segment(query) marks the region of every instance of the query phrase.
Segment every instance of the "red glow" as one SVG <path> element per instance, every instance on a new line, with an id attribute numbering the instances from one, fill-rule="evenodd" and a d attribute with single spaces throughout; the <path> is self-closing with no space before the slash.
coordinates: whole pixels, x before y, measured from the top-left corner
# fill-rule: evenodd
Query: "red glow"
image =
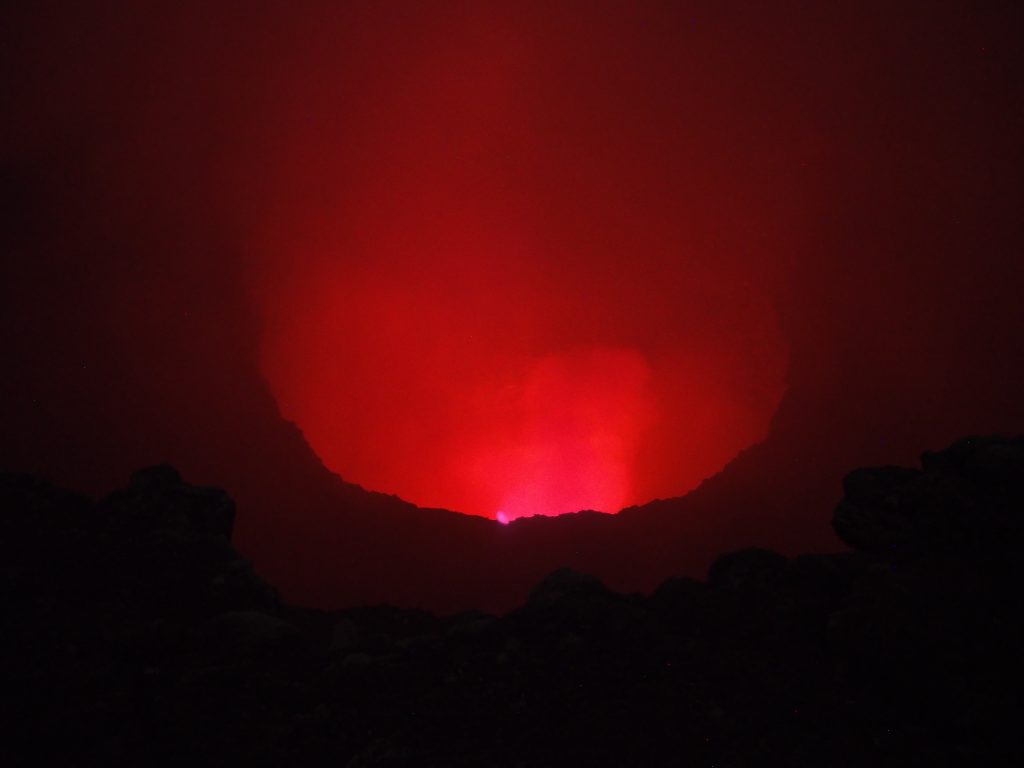
<path id="1" fill-rule="evenodd" d="M 783 391 L 786 351 L 773 314 L 748 264 L 766 261 L 737 236 L 765 216 L 752 205 L 737 209 L 735 183 L 704 166 L 703 140 L 714 140 L 694 103 L 657 94 L 646 85 L 662 64 L 622 45 L 620 27 L 603 23 L 600 35 L 577 35 L 569 19 L 544 18 L 536 27 L 473 15 L 458 19 L 422 18 L 414 38 L 378 19 L 376 33 L 388 36 L 387 58 L 358 45 L 343 64 L 331 88 L 313 92 L 307 79 L 293 85 L 296 120 L 284 120 L 277 199 L 260 240 L 268 262 L 256 285 L 265 313 L 263 367 L 284 415 L 298 424 L 323 462 L 348 480 L 422 504 L 504 519 L 593 508 L 604 511 L 688 491 L 765 433 Z"/>
<path id="2" fill-rule="evenodd" d="M 554 514 L 582 509 L 617 511 L 628 498 L 637 446 L 653 420 L 655 407 L 648 387 L 649 369 L 643 357 L 634 351 L 598 348 L 539 358 L 521 377 L 521 383 L 508 384 L 507 416 L 495 428 L 507 431 L 469 449 L 462 462 L 470 483 L 502 496 L 499 507 L 507 520 L 534 514 Z"/>

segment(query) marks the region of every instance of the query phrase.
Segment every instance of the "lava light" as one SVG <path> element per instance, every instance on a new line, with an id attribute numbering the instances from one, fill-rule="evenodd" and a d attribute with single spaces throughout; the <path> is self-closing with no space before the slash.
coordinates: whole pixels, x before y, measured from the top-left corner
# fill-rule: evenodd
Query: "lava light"
<path id="1" fill-rule="evenodd" d="M 562 35 L 538 34 L 473 11 L 457 27 L 437 26 L 431 44 L 387 25 L 366 39 L 396 39 L 387 49 L 367 48 L 341 69 L 381 73 L 366 87 L 331 82 L 330 94 L 301 108 L 324 132 L 299 123 L 281 134 L 280 176 L 254 248 L 267 256 L 253 277 L 262 312 L 261 366 L 283 416 L 296 425 L 325 466 L 350 482 L 418 504 L 509 522 L 522 517 L 592 510 L 604 512 L 687 493 L 764 435 L 785 389 L 788 350 L 760 279 L 763 248 L 745 235 L 768 227 L 762 207 L 739 200 L 729 174 L 700 160 L 713 136 L 699 98 L 706 85 L 635 90 L 642 83 L 678 81 L 678 70 L 648 71 L 655 61 L 625 56 L 617 25 L 596 41 L 572 26 Z"/>

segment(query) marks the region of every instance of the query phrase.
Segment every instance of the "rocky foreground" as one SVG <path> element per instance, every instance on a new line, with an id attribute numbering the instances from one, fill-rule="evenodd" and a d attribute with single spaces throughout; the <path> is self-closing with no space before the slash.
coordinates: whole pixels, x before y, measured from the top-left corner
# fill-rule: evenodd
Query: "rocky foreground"
<path id="1" fill-rule="evenodd" d="M 1024 677 L 1019 670 L 1024 626 L 1021 555 L 1024 537 L 1024 438 L 968 438 L 922 458 L 922 469 L 872 468 L 849 473 L 832 522 L 852 551 L 787 558 L 763 549 L 724 554 L 703 581 L 671 579 L 649 596 L 613 594 L 594 578 L 562 569 L 537 586 L 524 606 L 502 617 L 473 612 L 446 617 L 382 606 L 326 612 L 286 605 L 230 545 L 235 506 L 223 491 L 186 485 L 170 466 L 136 472 L 129 487 L 96 502 L 22 475 L 0 475 L 0 703 L 3 726 L 0 759 L 6 766 L 139 765 L 523 766 L 812 766 L 1011 765 L 1024 758 Z"/>

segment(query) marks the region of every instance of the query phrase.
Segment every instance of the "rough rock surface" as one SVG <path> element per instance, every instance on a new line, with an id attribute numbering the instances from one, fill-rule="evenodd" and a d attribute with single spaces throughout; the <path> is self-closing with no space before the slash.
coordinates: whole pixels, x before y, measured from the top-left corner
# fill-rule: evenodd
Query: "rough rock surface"
<path id="1" fill-rule="evenodd" d="M 853 551 L 788 558 L 762 549 L 725 554 L 710 569 L 708 580 L 669 579 L 650 596 L 616 594 L 592 577 L 563 568 L 539 583 L 523 606 L 501 617 L 475 612 L 444 616 L 380 605 L 329 612 L 286 606 L 229 544 L 235 508 L 225 493 L 187 485 L 170 466 L 141 470 L 126 488 L 96 502 L 23 475 L 0 475 L 0 581 L 4 618 L 0 642 L 0 699 L 5 729 L 0 755 L 5 765 L 109 765 L 554 766 L 767 765 L 808 766 L 1011 765 L 1020 760 L 1024 719 L 1018 658 L 1024 635 L 1020 557 L 1024 503 L 1024 439 L 970 438 L 923 457 L 922 470 L 887 467 L 850 472 L 833 523 Z"/>

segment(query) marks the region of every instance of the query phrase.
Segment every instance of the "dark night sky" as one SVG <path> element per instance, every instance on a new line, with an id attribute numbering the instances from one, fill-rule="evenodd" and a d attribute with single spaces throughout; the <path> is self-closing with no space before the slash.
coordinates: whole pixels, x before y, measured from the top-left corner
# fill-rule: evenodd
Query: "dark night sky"
<path id="1" fill-rule="evenodd" d="M 191 480 L 224 485 L 239 501 L 238 543 L 262 571 L 296 598 L 325 604 L 385 600 L 444 608 L 507 605 L 541 574 L 565 563 L 594 573 L 620 588 L 646 589 L 673 573 L 698 572 L 722 549 L 756 543 L 785 549 L 836 548 L 827 523 L 843 472 L 859 464 L 901 461 L 969 432 L 1024 432 L 1021 245 L 1022 13 L 1013 2 L 427 3 L 159 4 L 54 3 L 0 10 L 0 269 L 0 464 L 100 494 L 119 484 L 139 465 L 170 460 Z M 500 527 L 481 519 L 420 510 L 337 481 L 283 416 L 294 421 L 323 461 L 350 481 L 421 503 L 491 516 L 501 507 L 634 504 L 683 494 L 748 450 L 693 495 L 608 518 L 572 516 Z M 529 475 L 532 491 L 509 502 L 513 480 Z"/>

